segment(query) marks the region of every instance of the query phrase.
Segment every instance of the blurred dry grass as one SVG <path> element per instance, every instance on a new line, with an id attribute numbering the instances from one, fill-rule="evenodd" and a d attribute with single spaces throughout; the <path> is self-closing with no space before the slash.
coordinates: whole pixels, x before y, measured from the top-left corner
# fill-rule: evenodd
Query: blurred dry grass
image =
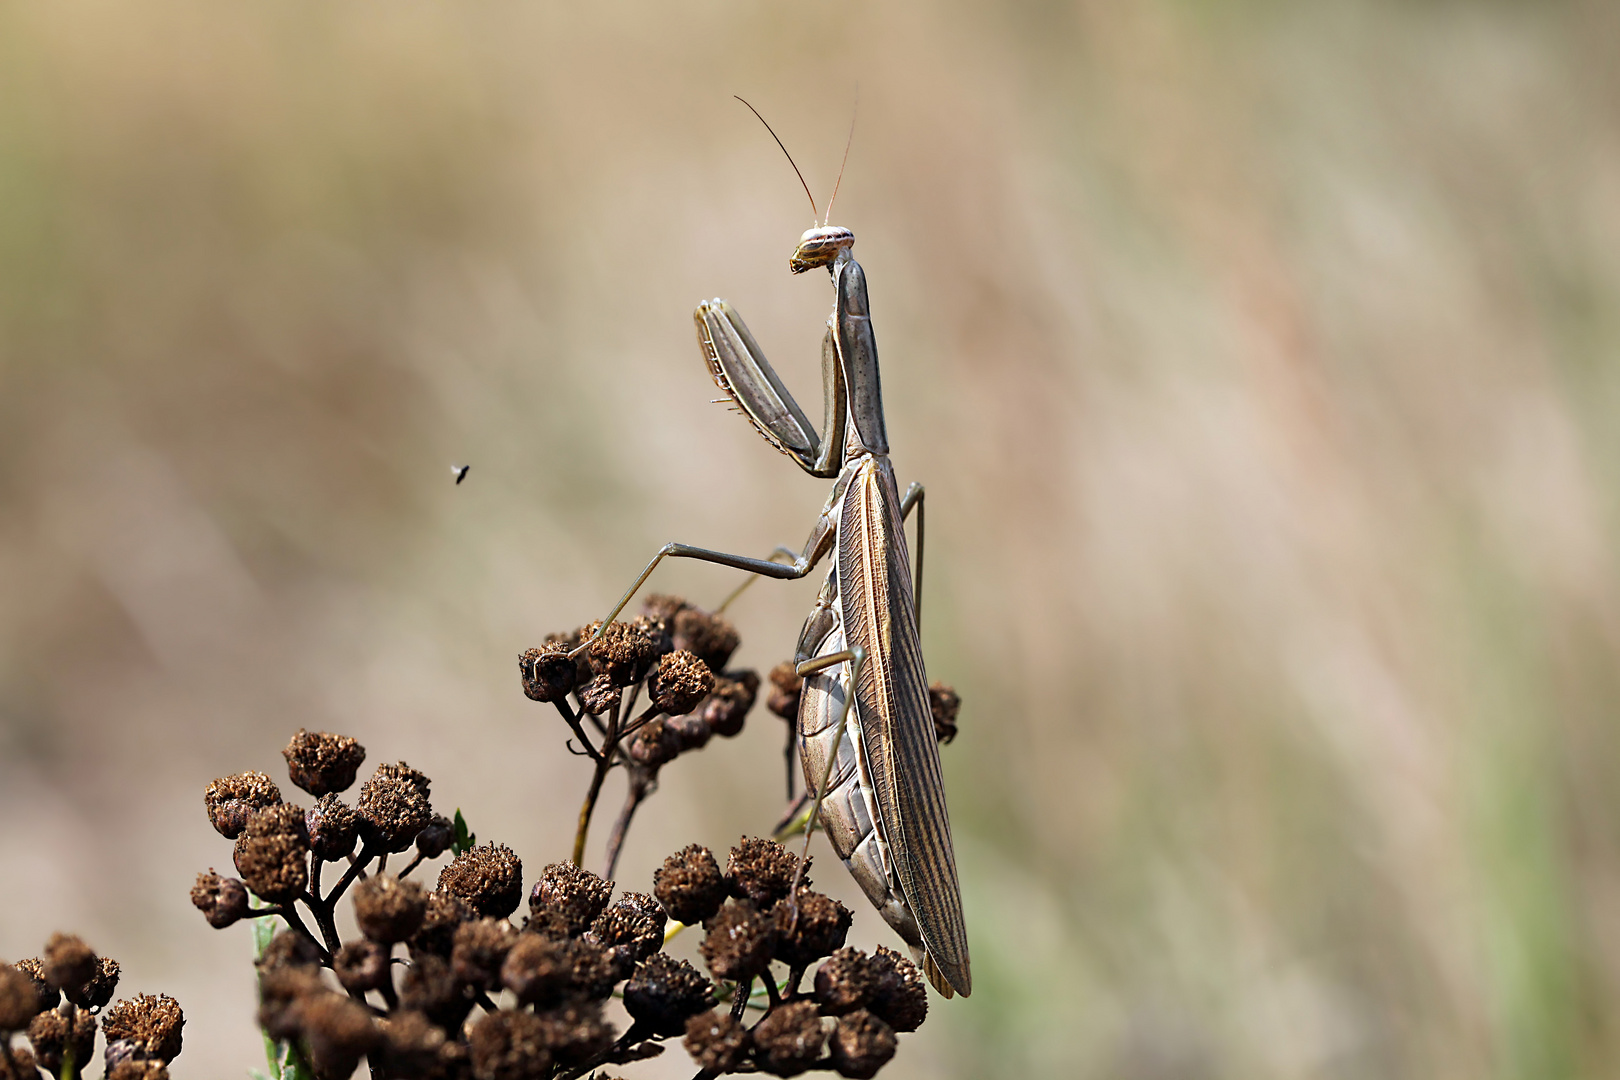
<path id="1" fill-rule="evenodd" d="M 561 756 L 559 732 L 519 695 L 513 658 L 545 632 L 595 617 L 657 544 L 671 538 L 757 552 L 800 539 L 825 493 L 709 399 L 688 319 L 694 301 L 718 293 L 735 302 L 808 402 L 830 290 L 784 269 L 807 213 L 783 161 L 730 94 L 748 95 L 778 126 L 820 194 L 829 188 L 858 81 L 860 122 L 836 218 L 854 229 L 871 279 L 899 473 L 930 488 L 927 619 L 931 672 L 963 690 L 965 731 L 946 757 L 975 958 L 975 997 L 941 1006 L 885 1076 L 1589 1078 L 1620 1072 L 1620 594 L 1615 579 L 1620 387 L 1620 12 L 1605 3 L 1206 3 L 943 5 L 216 3 L 71 1 L 0 8 L 0 822 L 0 956 L 30 955 L 50 929 L 73 926 L 126 965 L 127 988 L 176 992 L 191 1019 L 179 1077 L 238 1076 L 255 1061 L 246 933 L 212 933 L 184 901 L 192 873 L 229 857 L 201 814 L 200 791 L 215 774 L 272 765 L 294 727 L 338 729 L 432 774 L 437 798 L 537 866 L 559 856 L 584 777 Z M 625 857 L 627 880 L 690 838 L 722 846 L 774 819 L 777 733 L 763 712 L 748 735 L 674 770 Z M 815 584 L 758 587 L 738 609 L 747 663 L 784 657 Z M 716 568 L 678 566 L 659 585 L 712 602 L 734 579 Z"/>

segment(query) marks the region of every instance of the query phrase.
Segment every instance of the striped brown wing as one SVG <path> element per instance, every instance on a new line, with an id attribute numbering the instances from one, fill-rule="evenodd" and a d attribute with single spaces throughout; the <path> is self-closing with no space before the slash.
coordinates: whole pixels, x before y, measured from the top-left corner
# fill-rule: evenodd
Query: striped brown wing
<path id="1" fill-rule="evenodd" d="M 929 956 L 952 988 L 966 996 L 971 988 L 968 950 L 941 769 L 914 609 L 909 563 L 893 471 L 886 457 L 869 458 L 845 491 L 838 526 L 838 569 L 845 642 L 864 647 L 867 656 L 857 688 L 863 743 L 869 761 L 886 837 L 893 853 L 900 882 L 917 919 Z"/>

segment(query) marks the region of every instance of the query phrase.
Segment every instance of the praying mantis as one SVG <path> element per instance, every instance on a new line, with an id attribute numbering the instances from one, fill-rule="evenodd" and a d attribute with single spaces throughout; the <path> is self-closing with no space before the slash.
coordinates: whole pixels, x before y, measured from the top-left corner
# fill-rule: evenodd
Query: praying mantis
<path id="1" fill-rule="evenodd" d="M 694 558 L 776 579 L 801 579 L 826 560 L 832 564 L 797 644 L 794 667 L 804 681 L 798 717 L 799 748 L 811 807 L 805 830 L 820 826 L 868 898 L 911 948 L 931 984 L 945 997 L 972 992 L 969 953 L 943 779 L 918 628 L 922 574 L 924 488 L 913 483 L 901 497 L 889 457 L 876 344 L 871 322 L 865 271 L 852 255 L 853 232 L 830 223 L 831 199 L 826 220 L 802 234 L 788 263 L 794 275 L 825 266 L 836 291 L 822 350 L 824 422 L 819 433 L 785 387 L 737 312 L 719 298 L 699 305 L 694 315 L 700 347 L 715 383 L 766 440 L 810 475 L 836 481 L 801 551 L 781 548 L 764 560 L 672 542 L 661 547 L 601 626 L 618 615 L 665 557 Z M 914 508 L 918 517 L 917 573 L 915 587 L 903 524 Z"/>

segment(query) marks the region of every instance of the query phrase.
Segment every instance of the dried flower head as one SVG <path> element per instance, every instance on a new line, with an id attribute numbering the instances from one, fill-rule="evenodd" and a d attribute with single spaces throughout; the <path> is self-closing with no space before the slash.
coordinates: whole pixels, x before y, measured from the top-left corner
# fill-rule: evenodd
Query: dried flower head
<path id="1" fill-rule="evenodd" d="M 210 925 L 217 929 L 222 929 L 248 916 L 250 909 L 249 893 L 245 885 L 239 878 L 219 876 L 212 868 L 205 873 L 199 874 L 190 894 L 191 901 L 205 916 Z"/>
<path id="2" fill-rule="evenodd" d="M 344 944 L 333 957 L 333 971 L 342 986 L 351 993 L 362 993 L 391 985 L 390 950 L 387 946 L 369 939 L 361 939 Z"/>
<path id="3" fill-rule="evenodd" d="M 422 1012 L 428 1019 L 452 1035 L 458 1032 L 474 1002 L 465 985 L 455 978 L 448 960 L 430 953 L 416 954 L 400 980 L 399 999 L 402 1007 Z"/>
<path id="4" fill-rule="evenodd" d="M 715 681 L 710 667 L 699 657 L 690 651 L 679 650 L 662 657 L 648 682 L 648 690 L 652 703 L 661 711 L 670 715 L 682 715 L 694 709 L 713 689 Z"/>
<path id="5" fill-rule="evenodd" d="M 445 1033 L 419 1012 L 412 1010 L 395 1010 L 381 1024 L 384 1040 L 378 1056 L 372 1059 L 380 1064 L 379 1072 L 384 1076 L 415 1077 L 433 1080 L 444 1075 L 456 1046 L 447 1039 Z"/>
<path id="6" fill-rule="evenodd" d="M 532 891 L 529 903 L 532 911 L 547 909 L 557 912 L 565 919 L 569 933 L 575 935 L 583 933 L 605 909 L 611 896 L 613 883 L 569 863 L 556 863 L 546 866 Z"/>
<path id="7" fill-rule="evenodd" d="M 126 1041 L 134 1043 L 148 1056 L 168 1063 L 181 1053 L 184 1016 L 179 1004 L 172 996 L 143 994 L 119 1002 L 106 1011 L 101 1026 L 108 1041 Z"/>
<path id="8" fill-rule="evenodd" d="M 462 923 L 477 916 L 472 908 L 457 896 L 443 889 L 437 889 L 428 895 L 425 917 L 420 928 L 409 942 L 413 954 L 420 952 L 430 953 L 447 959 L 451 955 L 456 928 Z"/>
<path id="9" fill-rule="evenodd" d="M 586 639 L 592 639 L 585 653 L 594 674 L 618 688 L 626 688 L 645 678 L 653 662 L 657 659 L 662 631 L 650 620 L 643 618 L 625 622 L 610 623 L 600 637 L 596 636 L 600 623 L 589 624 L 581 631 Z"/>
<path id="10" fill-rule="evenodd" d="M 466 850 L 441 871 L 437 887 L 462 899 L 478 914 L 485 917 L 504 918 L 515 911 L 522 899 L 522 863 L 509 847 L 491 842 Z"/>
<path id="11" fill-rule="evenodd" d="M 721 615 L 709 613 L 689 605 L 676 612 L 669 625 L 674 649 L 687 651 L 698 657 L 713 671 L 722 671 L 740 643 L 740 636 L 734 626 Z"/>
<path id="12" fill-rule="evenodd" d="M 708 706 L 704 705 L 687 715 L 660 718 L 660 722 L 665 730 L 672 736 L 677 753 L 700 749 L 707 744 L 714 733 L 709 724 L 705 722 L 703 715 Z M 712 694 L 705 702 L 713 700 Z"/>
<path id="13" fill-rule="evenodd" d="M 367 846 L 390 852 L 404 851 L 412 844 L 417 834 L 431 822 L 434 816 L 429 797 L 429 780 L 403 762 L 380 765 L 372 777 L 362 785 L 356 808 L 359 818 L 360 834 Z"/>
<path id="14" fill-rule="evenodd" d="M 919 970 L 911 960 L 880 944 L 869 960 L 873 983 L 870 1010 L 899 1032 L 915 1031 L 926 1018 L 928 1006 L 926 984 Z"/>
<path id="15" fill-rule="evenodd" d="M 164 1063 L 157 1060 L 141 1058 L 125 1058 L 107 1066 L 104 1080 L 168 1080 L 169 1073 Z"/>
<path id="16" fill-rule="evenodd" d="M 777 1007 L 755 1026 L 752 1032 L 754 1057 L 762 1071 L 778 1076 L 788 1077 L 797 1075 L 812 1067 L 820 1057 L 825 1040 L 825 1033 L 815 1005 L 810 1002 L 790 1002 Z"/>
<path id="17" fill-rule="evenodd" d="M 61 999 L 60 992 L 46 980 L 44 965 L 37 957 L 17 961 L 14 966 L 32 980 L 38 1003 L 38 1011 L 56 1008 Z"/>
<path id="18" fill-rule="evenodd" d="M 501 968 L 501 982 L 524 1004 L 553 1004 L 561 1000 L 572 986 L 574 963 L 570 941 L 551 938 L 531 933 L 521 933 L 507 954 Z"/>
<path id="19" fill-rule="evenodd" d="M 284 929 L 276 934 L 255 963 L 261 974 L 284 969 L 311 968 L 320 965 L 322 957 L 319 947 L 306 935 L 290 929 Z"/>
<path id="20" fill-rule="evenodd" d="M 702 1069 L 716 1073 L 734 1072 L 745 1061 L 751 1046 L 749 1032 L 739 1021 L 725 1013 L 710 1011 L 688 1019 L 683 1044 L 692 1058 Z"/>
<path id="21" fill-rule="evenodd" d="M 97 972 L 92 978 L 74 990 L 64 988 L 64 995 L 77 1006 L 93 1010 L 101 1008 L 111 1001 L 120 977 L 120 966 L 118 962 L 109 958 L 102 957 L 97 960 Z"/>
<path id="22" fill-rule="evenodd" d="M 235 840 L 240 835 L 252 813 L 263 808 L 281 803 L 282 799 L 277 785 L 263 772 L 249 771 L 213 780 L 205 790 L 205 805 L 211 822 L 218 832 L 228 839 Z"/>
<path id="23" fill-rule="evenodd" d="M 546 1025 L 540 1018 L 529 1012 L 514 1010 L 500 1010 L 484 1015 L 473 1028 L 469 1040 L 469 1056 L 473 1076 L 480 1080 L 541 1080 L 549 1074 L 553 1060 L 551 1051 L 546 1044 Z"/>
<path id="24" fill-rule="evenodd" d="M 624 988 L 624 1005 L 637 1023 L 657 1035 L 669 1037 L 683 1033 L 688 1019 L 710 1008 L 713 1004 L 714 989 L 711 983 L 689 963 L 660 952 L 648 956 L 636 969 Z"/>
<path id="25" fill-rule="evenodd" d="M 43 969 L 46 980 L 53 986 L 67 994 L 75 993 L 86 983 L 95 977 L 99 969 L 99 959 L 93 950 L 75 935 L 53 933 L 48 941 L 43 954 Z"/>
<path id="26" fill-rule="evenodd" d="M 708 848 L 694 844 L 668 857 L 654 875 L 654 893 L 659 903 L 671 918 L 688 925 L 700 924 L 714 915 L 727 895 L 727 884 L 713 855 Z"/>
<path id="27" fill-rule="evenodd" d="M 711 694 L 696 712 L 712 732 L 723 737 L 734 737 L 743 730 L 746 717 L 754 704 L 760 683 L 756 672 L 747 669 L 717 676 Z"/>
<path id="28" fill-rule="evenodd" d="M 450 847 L 455 838 L 455 827 L 452 821 L 442 815 L 435 815 L 429 824 L 416 836 L 415 845 L 420 855 L 425 859 L 435 859 Z"/>
<path id="29" fill-rule="evenodd" d="M 518 932 L 504 919 L 486 917 L 464 923 L 456 929 L 451 961 L 452 970 L 456 978 L 464 983 L 486 991 L 500 988 L 503 963 L 518 937 Z"/>
<path id="30" fill-rule="evenodd" d="M 775 958 L 793 967 L 807 966 L 843 947 L 853 916 L 842 904 L 823 894 L 800 887 L 793 902 L 786 899 L 777 902 L 772 909 L 778 937 Z"/>
<path id="31" fill-rule="evenodd" d="M 682 750 L 682 740 L 677 731 L 670 726 L 662 716 L 645 723 L 631 738 L 626 751 L 632 762 L 642 768 L 655 771 L 675 758 Z"/>
<path id="32" fill-rule="evenodd" d="M 796 672 L 795 665 L 790 662 L 784 662 L 777 665 L 767 674 L 772 687 L 767 699 L 767 707 L 771 712 L 788 721 L 794 721 L 798 716 L 803 680 Z"/>
<path id="33" fill-rule="evenodd" d="M 73 1064 L 72 1076 L 77 1077 L 93 1057 L 97 1026 L 95 1018 L 85 1011 L 76 1011 L 69 1017 L 55 1011 L 38 1013 L 29 1023 L 27 1035 L 38 1064 L 54 1076 L 60 1076 L 63 1070 L 64 1055 L 71 1051 Z"/>
<path id="34" fill-rule="evenodd" d="M 542 703 L 562 700 L 575 686 L 578 676 L 577 663 L 568 655 L 572 648 L 565 642 L 557 641 L 540 648 L 527 649 L 519 658 L 520 674 L 525 695 L 531 699 Z"/>
<path id="35" fill-rule="evenodd" d="M 427 898 L 423 889 L 415 881 L 401 880 L 387 873 L 378 873 L 359 883 L 354 890 L 354 911 L 357 924 L 364 935 L 371 940 L 385 945 L 408 940 L 419 931 L 426 914 Z"/>
<path id="36" fill-rule="evenodd" d="M 746 901 L 732 901 L 725 904 L 705 925 L 706 934 L 699 949 L 715 978 L 732 981 L 742 981 L 766 971 L 772 958 L 776 942 L 775 922 Z"/>
<path id="37" fill-rule="evenodd" d="M 384 1036 L 371 1014 L 362 1004 L 342 995 L 328 992 L 307 1000 L 301 1010 L 303 1036 L 316 1074 L 324 1080 L 343 1080 L 355 1072 L 362 1057 L 380 1048 Z"/>
<path id="38" fill-rule="evenodd" d="M 543 1025 L 543 1038 L 558 1064 L 570 1067 L 582 1065 L 604 1053 L 612 1046 L 614 1039 L 613 1028 L 603 1019 L 600 1003 L 593 1002 L 570 1002 L 551 1010 L 537 1014 Z"/>
<path id="39" fill-rule="evenodd" d="M 8 1040 L 6 1033 L 25 1029 L 33 1017 L 40 1011 L 39 1002 L 32 979 L 27 973 L 7 964 L 0 963 L 0 1040 Z"/>
<path id="40" fill-rule="evenodd" d="M 314 806 L 305 812 L 306 824 L 311 850 L 316 857 L 324 861 L 333 862 L 344 858 L 352 852 L 359 834 L 360 822 L 358 813 L 333 792 L 320 797 Z"/>
<path id="41" fill-rule="evenodd" d="M 594 716 L 603 716 L 616 707 L 623 697 L 623 688 L 618 685 L 606 674 L 593 677 L 579 687 L 577 694 L 583 711 Z"/>
<path id="42" fill-rule="evenodd" d="M 247 887 L 256 895 L 272 903 L 290 903 L 303 893 L 308 883 L 308 836 L 304 811 L 292 804 L 278 804 L 255 811 L 237 841 L 234 856 L 235 865 Z"/>
<path id="43" fill-rule="evenodd" d="M 800 859 L 775 840 L 745 837 L 731 851 L 726 871 L 730 895 L 749 900 L 762 909 L 767 909 L 778 900 L 785 898 L 792 887 Z M 810 886 L 809 868 L 811 860 L 806 858 L 803 876 L 796 883 L 802 887 Z"/>
<path id="44" fill-rule="evenodd" d="M 266 1034 L 279 1041 L 289 1041 L 299 1036 L 302 1028 L 302 1009 L 307 1002 L 329 992 L 316 967 L 282 967 L 268 970 L 262 968 L 259 980 L 259 996 L 260 1004 L 257 1016 L 258 1023 Z"/>
<path id="45" fill-rule="evenodd" d="M 897 1044 L 895 1032 L 888 1024 L 867 1010 L 861 1009 L 841 1017 L 829 1042 L 830 1062 L 839 1075 L 854 1080 L 868 1080 L 895 1055 Z"/>
<path id="46" fill-rule="evenodd" d="M 957 719 L 960 709 L 960 699 L 954 688 L 936 680 L 929 687 L 930 705 L 938 741 L 949 744 L 957 734 Z"/>
<path id="47" fill-rule="evenodd" d="M 622 900 L 607 908 L 593 923 L 588 935 L 607 948 L 625 948 L 636 962 L 662 949 L 664 917 L 660 909 L 657 919 L 635 903 Z"/>
<path id="48" fill-rule="evenodd" d="M 293 737 L 283 752 L 292 782 L 298 787 L 317 798 L 332 793 L 344 791 L 354 783 L 358 769 L 365 759 L 365 749 L 354 738 L 327 733 L 311 733 L 301 728 Z"/>
<path id="49" fill-rule="evenodd" d="M 867 955 L 859 950 L 847 947 L 836 950 L 819 968 L 814 979 L 814 995 L 824 1014 L 838 1016 L 864 1007 L 871 1001 L 875 988 L 874 975 Z"/>

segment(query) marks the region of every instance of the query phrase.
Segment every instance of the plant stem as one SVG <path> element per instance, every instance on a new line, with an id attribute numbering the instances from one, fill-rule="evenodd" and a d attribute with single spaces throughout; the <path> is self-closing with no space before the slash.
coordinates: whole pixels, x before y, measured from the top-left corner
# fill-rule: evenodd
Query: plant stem
<path id="1" fill-rule="evenodd" d="M 619 706 L 615 705 L 609 716 L 601 752 L 596 759 L 592 780 L 580 812 L 573 853 L 572 862 L 577 867 L 582 867 L 590 821 L 605 777 L 612 764 L 613 755 L 617 743 L 619 715 Z"/>
<path id="2" fill-rule="evenodd" d="M 647 770 L 631 767 L 629 774 L 629 783 L 625 802 L 610 834 L 603 876 L 604 880 L 611 880 L 631 821 L 638 807 L 655 788 L 656 782 Z"/>

